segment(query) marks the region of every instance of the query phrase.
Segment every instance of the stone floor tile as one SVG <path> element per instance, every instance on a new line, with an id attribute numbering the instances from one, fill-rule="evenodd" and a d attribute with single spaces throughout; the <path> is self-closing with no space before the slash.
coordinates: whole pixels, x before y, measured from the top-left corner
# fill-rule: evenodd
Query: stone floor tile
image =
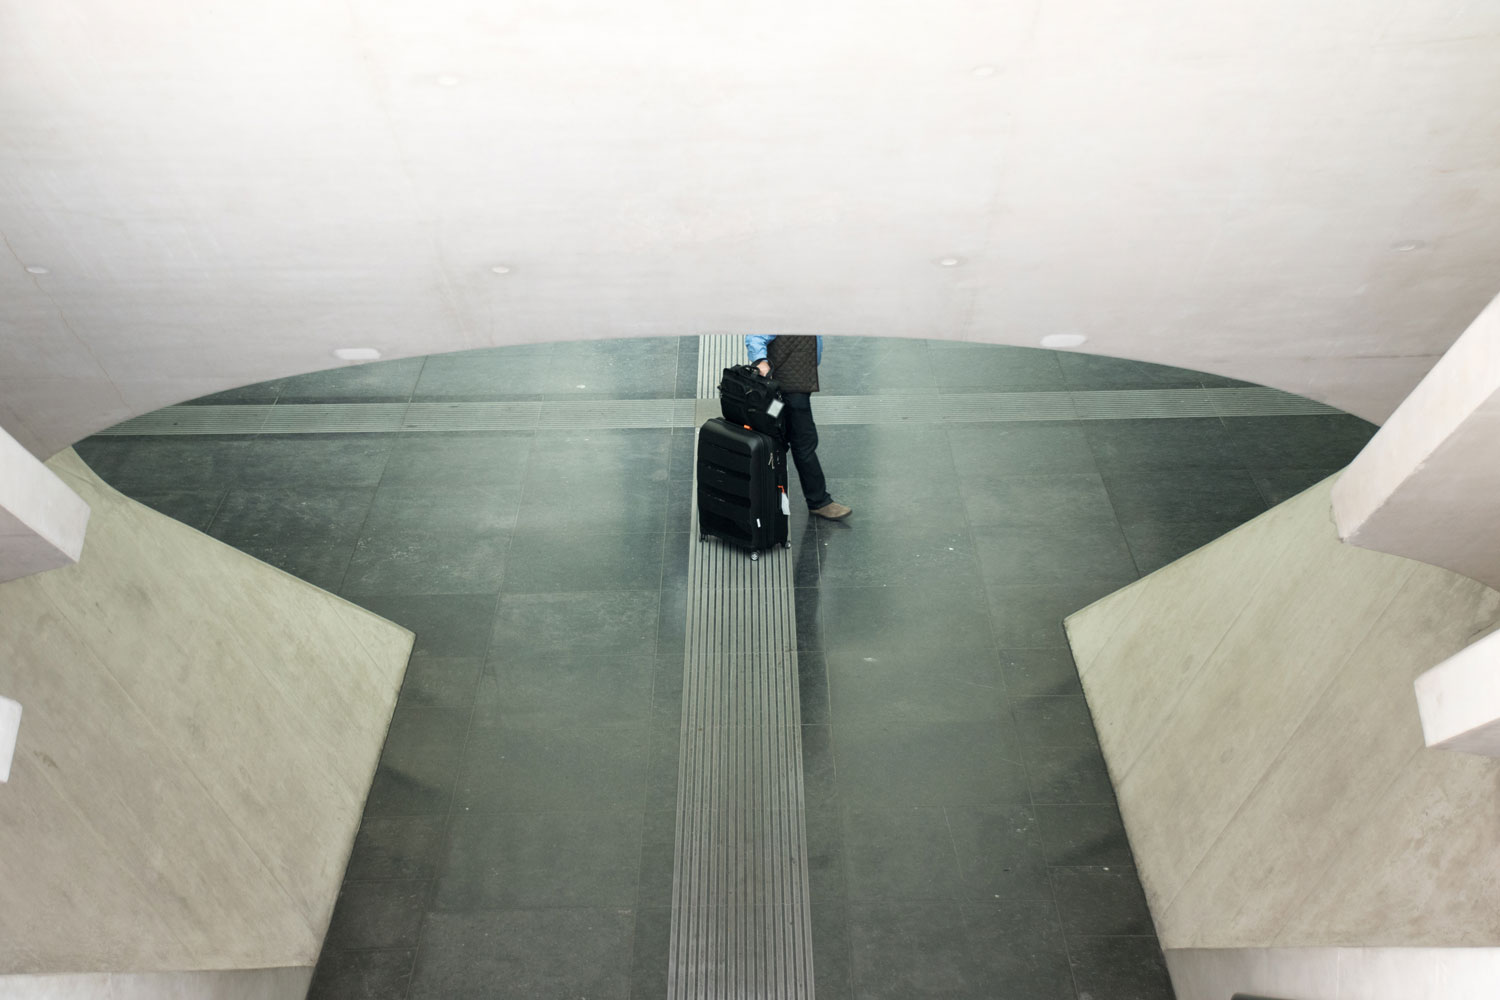
<path id="1" fill-rule="evenodd" d="M 1111 1000 L 1173 1000 L 1174 995 L 1161 950 L 1154 936 L 1136 937 L 1087 937 L 1070 939 L 1068 949 L 1073 976 L 1080 996 L 1107 997 Z"/>
<path id="2" fill-rule="evenodd" d="M 635 936 L 633 911 L 616 909 L 567 908 L 431 914 L 411 979 L 410 1000 L 532 1000 L 539 997 L 587 997 L 591 1000 L 629 1000 L 631 957 Z"/>
<path id="3" fill-rule="evenodd" d="M 431 886 L 428 881 L 380 881 L 376 882 L 346 882 L 335 908 L 324 946 L 336 950 L 416 948 Z"/>
<path id="4" fill-rule="evenodd" d="M 307 1000 L 405 1000 L 410 983 L 415 951 L 408 949 L 390 951 L 326 952 L 320 959 L 313 978 Z"/>
<path id="5" fill-rule="evenodd" d="M 1054 868 L 1050 873 L 1053 889 L 1064 931 L 1069 937 L 1090 936 L 1152 936 L 1154 932 L 1151 916 L 1135 868 L 1125 866 L 1108 868 Z"/>
<path id="6" fill-rule="evenodd" d="M 1133 860 L 1123 824 L 1116 806 L 1112 804 L 1040 804 L 1035 807 L 1041 824 L 1043 845 L 1048 864 L 1057 867 L 1081 866 L 1088 867 L 1131 866 Z"/>

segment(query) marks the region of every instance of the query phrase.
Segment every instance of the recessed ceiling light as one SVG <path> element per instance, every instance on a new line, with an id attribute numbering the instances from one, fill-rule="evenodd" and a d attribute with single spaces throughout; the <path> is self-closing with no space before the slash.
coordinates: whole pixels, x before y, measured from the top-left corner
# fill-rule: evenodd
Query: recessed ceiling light
<path id="1" fill-rule="evenodd" d="M 1043 347 L 1052 348 L 1070 348 L 1077 347 L 1086 342 L 1087 337 L 1079 334 L 1054 334 L 1045 336 L 1039 341 Z"/>
<path id="2" fill-rule="evenodd" d="M 982 65 L 972 69 L 972 75 L 979 78 L 989 78 L 995 76 L 998 71 L 995 66 L 987 65 Z"/>
<path id="3" fill-rule="evenodd" d="M 26 272 L 35 275 L 44 275 L 50 273 L 48 268 L 40 266 L 26 266 L 25 268 Z"/>
<path id="4" fill-rule="evenodd" d="M 1423 241 L 1417 240 L 1411 240 L 1394 243 L 1390 246 L 1390 250 L 1394 252 L 1412 252 L 1426 248 L 1427 244 Z"/>
<path id="5" fill-rule="evenodd" d="M 936 262 L 939 266 L 946 267 L 956 267 L 963 263 L 962 259 L 957 257 L 945 257 L 940 259 Z"/>
<path id="6" fill-rule="evenodd" d="M 512 268 L 504 265 L 497 265 L 490 268 L 491 272 L 498 275 L 505 275 L 512 272 Z"/>
<path id="7" fill-rule="evenodd" d="M 345 348 L 336 349 L 332 352 L 335 357 L 341 360 L 364 361 L 380 359 L 381 355 L 377 349 L 365 347 Z"/>
<path id="8" fill-rule="evenodd" d="M 435 81 L 437 85 L 444 87 L 457 87 L 462 81 L 459 76 L 452 74 L 443 74 L 436 77 Z"/>

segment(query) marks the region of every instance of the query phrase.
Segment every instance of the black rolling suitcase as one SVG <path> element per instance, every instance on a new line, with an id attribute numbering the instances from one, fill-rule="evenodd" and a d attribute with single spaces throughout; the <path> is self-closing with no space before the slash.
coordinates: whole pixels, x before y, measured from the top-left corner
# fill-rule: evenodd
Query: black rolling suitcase
<path id="1" fill-rule="evenodd" d="M 757 559 L 761 550 L 777 545 L 789 546 L 789 504 L 786 493 L 787 475 L 786 451 L 779 441 L 766 434 L 728 422 L 720 417 L 708 420 L 699 431 L 697 461 L 697 498 L 700 534 L 705 538 L 712 536 L 750 551 L 751 559 Z"/>

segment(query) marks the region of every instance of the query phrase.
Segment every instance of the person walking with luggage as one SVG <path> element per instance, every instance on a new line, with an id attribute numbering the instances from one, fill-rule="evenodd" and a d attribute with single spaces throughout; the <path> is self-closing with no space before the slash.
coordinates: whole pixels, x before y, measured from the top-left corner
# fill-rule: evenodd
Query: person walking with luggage
<path id="1" fill-rule="evenodd" d="M 818 372 L 823 346 L 822 336 L 747 335 L 745 339 L 747 356 L 763 376 L 773 372 L 783 391 L 786 405 L 785 427 L 787 443 L 795 463 L 799 479 L 810 513 L 831 520 L 842 520 L 851 513 L 851 508 L 833 500 L 827 489 L 825 477 L 816 453 L 818 438 L 809 396 L 819 390 Z"/>

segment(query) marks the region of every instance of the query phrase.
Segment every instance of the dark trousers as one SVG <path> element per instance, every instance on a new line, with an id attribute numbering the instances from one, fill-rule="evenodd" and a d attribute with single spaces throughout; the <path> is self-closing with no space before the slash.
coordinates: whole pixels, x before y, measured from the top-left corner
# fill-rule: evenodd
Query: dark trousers
<path id="1" fill-rule="evenodd" d="M 805 393 L 785 393 L 786 406 L 785 428 L 788 447 L 795 464 L 801 487 L 809 509 L 816 509 L 831 503 L 832 499 L 827 490 L 825 477 L 816 453 L 818 435 L 811 408 L 810 395 Z"/>

